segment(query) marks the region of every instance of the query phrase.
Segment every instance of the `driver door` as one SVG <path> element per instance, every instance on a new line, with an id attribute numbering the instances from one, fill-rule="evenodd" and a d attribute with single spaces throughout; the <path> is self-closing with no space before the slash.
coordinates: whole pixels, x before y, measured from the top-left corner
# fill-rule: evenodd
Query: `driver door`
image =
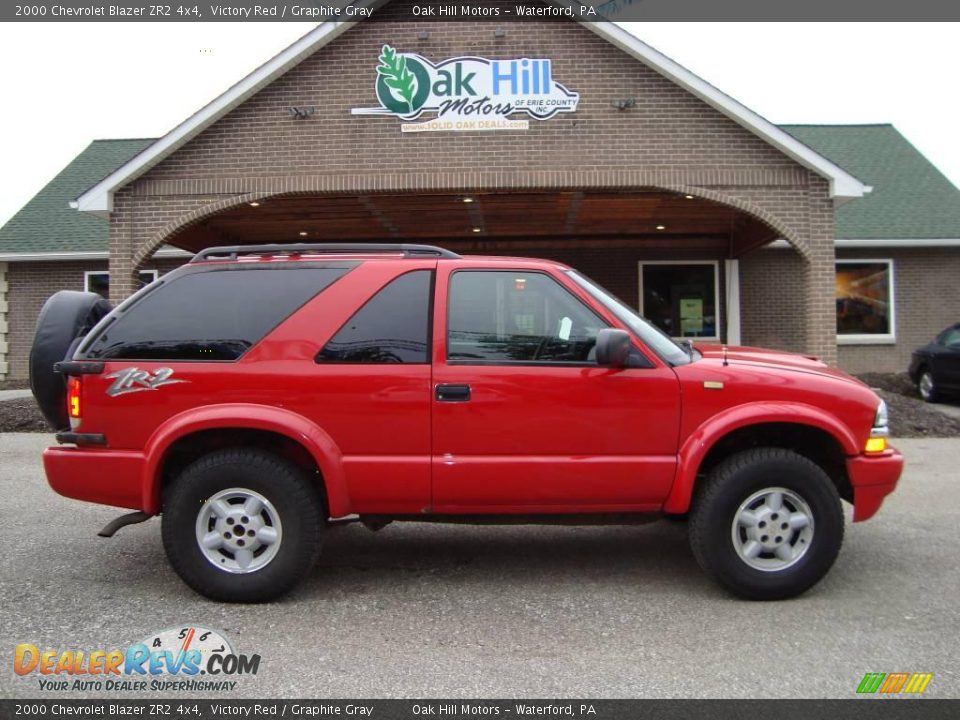
<path id="1" fill-rule="evenodd" d="M 610 325 L 563 278 L 537 270 L 451 269 L 440 266 L 437 277 L 434 348 L 432 511 L 437 512 L 555 512 L 648 510 L 658 508 L 672 483 L 675 469 L 680 406 L 678 380 L 671 369 L 653 361 L 647 367 L 616 369 L 597 366 L 594 349 L 597 331 Z"/>

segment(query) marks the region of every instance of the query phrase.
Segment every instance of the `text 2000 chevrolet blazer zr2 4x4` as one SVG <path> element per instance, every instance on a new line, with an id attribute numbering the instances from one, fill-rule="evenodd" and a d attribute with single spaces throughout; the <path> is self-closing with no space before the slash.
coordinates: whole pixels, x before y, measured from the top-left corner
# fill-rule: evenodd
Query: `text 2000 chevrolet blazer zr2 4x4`
<path id="1" fill-rule="evenodd" d="M 839 553 L 844 529 L 841 499 L 853 504 L 853 521 L 870 519 L 899 480 L 903 457 L 887 445 L 887 407 L 866 385 L 812 358 L 752 348 L 678 345 L 601 287 L 568 267 L 548 260 L 461 256 L 434 247 L 403 245 L 291 245 L 208 249 L 113 309 L 93 294 L 62 292 L 49 299 L 39 318 L 31 362 L 33 390 L 61 445 L 43 453 L 50 486 L 65 496 L 139 511 L 118 519 L 101 533 L 162 513 L 162 539 L 172 566 L 188 585 L 208 597 L 231 601 L 264 601 L 286 592 L 314 566 L 326 525 L 353 515 L 374 530 L 394 520 L 482 522 L 638 522 L 660 515 L 688 515 L 691 546 L 702 569 L 732 592 L 753 599 L 785 598 L 801 593 L 825 575 Z"/>

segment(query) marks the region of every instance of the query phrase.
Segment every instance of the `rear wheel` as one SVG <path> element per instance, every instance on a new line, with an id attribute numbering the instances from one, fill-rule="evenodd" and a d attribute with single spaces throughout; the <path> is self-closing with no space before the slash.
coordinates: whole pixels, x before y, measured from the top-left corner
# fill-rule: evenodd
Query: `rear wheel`
<path id="1" fill-rule="evenodd" d="M 938 398 L 938 391 L 932 373 L 929 369 L 924 368 L 920 374 L 917 383 L 917 389 L 922 399 L 927 402 L 935 402 Z"/>
<path id="2" fill-rule="evenodd" d="M 783 599 L 798 595 L 817 583 L 833 565 L 842 544 L 844 523 L 840 499 L 834 484 L 822 469 L 810 460 L 789 450 L 778 448 L 762 448 L 743 452 L 729 458 L 716 467 L 697 496 L 690 517 L 690 540 L 695 557 L 706 573 L 738 596 L 759 600 Z"/>
<path id="3" fill-rule="evenodd" d="M 314 565 L 320 550 L 324 516 L 321 498 L 315 487 L 298 468 L 278 456 L 260 450 L 234 449 L 214 452 L 197 460 L 175 479 L 164 493 L 162 532 L 164 547 L 173 568 L 192 589 L 212 599 L 233 602 L 259 602 L 271 600 L 289 591 Z"/>

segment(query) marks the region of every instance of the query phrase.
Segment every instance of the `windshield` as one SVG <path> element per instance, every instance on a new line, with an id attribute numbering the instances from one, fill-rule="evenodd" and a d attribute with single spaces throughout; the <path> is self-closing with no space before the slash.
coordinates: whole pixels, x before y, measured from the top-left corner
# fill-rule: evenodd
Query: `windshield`
<path id="1" fill-rule="evenodd" d="M 570 270 L 566 272 L 574 281 L 611 312 L 637 335 L 640 339 L 666 362 L 674 366 L 687 364 L 692 361 L 691 355 L 661 330 L 639 315 L 635 311 L 597 284 L 574 271 Z"/>

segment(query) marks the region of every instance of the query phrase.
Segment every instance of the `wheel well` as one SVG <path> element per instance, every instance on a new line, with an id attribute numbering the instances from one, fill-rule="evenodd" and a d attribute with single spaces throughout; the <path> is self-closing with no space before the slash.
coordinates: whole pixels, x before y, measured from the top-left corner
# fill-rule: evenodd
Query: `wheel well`
<path id="1" fill-rule="evenodd" d="M 768 423 L 740 428 L 723 437 L 711 448 L 698 469 L 697 476 L 698 482 L 708 475 L 715 466 L 728 457 L 739 452 L 758 447 L 777 447 L 791 450 L 811 460 L 823 469 L 832 480 L 841 498 L 849 502 L 853 502 L 853 492 L 846 469 L 845 453 L 839 442 L 828 432 L 812 426 L 793 423 Z"/>
<path id="2" fill-rule="evenodd" d="M 245 448 L 258 448 L 282 457 L 296 466 L 309 478 L 315 482 L 321 494 L 325 509 L 329 508 L 325 485 L 319 467 L 311 454 L 303 445 L 283 434 L 262 430 L 246 428 L 219 428 L 212 430 L 199 431 L 180 438 L 168 448 L 160 464 L 161 486 L 166 486 L 187 467 L 202 456 L 217 450 L 240 447 Z"/>

